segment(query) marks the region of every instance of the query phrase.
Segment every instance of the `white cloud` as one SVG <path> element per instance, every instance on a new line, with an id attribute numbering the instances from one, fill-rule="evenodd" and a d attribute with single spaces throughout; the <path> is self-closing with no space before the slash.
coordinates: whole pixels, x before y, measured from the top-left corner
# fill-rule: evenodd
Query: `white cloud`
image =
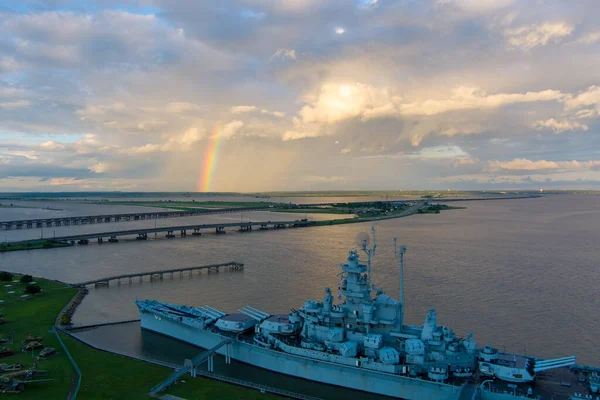
<path id="1" fill-rule="evenodd" d="M 264 114 L 274 116 L 278 118 L 281 118 L 285 117 L 286 114 L 284 112 L 276 111 L 270 111 L 266 109 L 261 109 L 261 114 Z"/>
<path id="2" fill-rule="evenodd" d="M 591 86 L 586 90 L 581 92 L 574 96 L 570 95 L 566 96 L 564 103 L 565 105 L 565 109 L 569 110 L 586 106 L 597 105 L 600 109 L 600 86 Z"/>
<path id="3" fill-rule="evenodd" d="M 450 146 L 443 145 L 439 146 L 426 147 L 422 148 L 418 153 L 414 155 L 409 156 L 426 159 L 438 159 L 447 158 L 464 157 L 468 155 L 459 147 L 454 145 Z"/>
<path id="4" fill-rule="evenodd" d="M 560 132 L 579 130 L 587 131 L 590 128 L 586 125 L 575 121 L 563 120 L 565 121 L 558 121 L 553 118 L 544 121 L 542 120 L 535 122 L 533 126 L 537 129 L 543 129 L 545 128 L 553 130 L 556 133 L 562 133 Z"/>
<path id="5" fill-rule="evenodd" d="M 475 109 L 492 109 L 511 104 L 545 101 L 560 100 L 563 96 L 559 91 L 547 90 L 537 92 L 515 93 L 502 93 L 489 95 L 480 89 L 466 86 L 460 86 L 453 90 L 453 93 L 447 98 L 440 100 L 431 99 L 409 103 L 404 103 L 400 105 L 399 110 L 404 115 L 433 115 L 453 111 Z"/>
<path id="6" fill-rule="evenodd" d="M 200 131 L 198 127 L 191 127 L 185 131 L 182 135 L 174 137 L 169 138 L 169 140 L 166 145 L 168 149 L 173 145 L 177 145 L 182 150 L 190 150 L 190 146 L 195 143 L 202 139 L 203 135 Z"/>
<path id="7" fill-rule="evenodd" d="M 558 42 L 565 37 L 570 35 L 574 29 L 573 26 L 566 23 L 561 22 L 559 23 L 545 23 L 538 25 L 530 25 L 507 29 L 504 33 L 510 46 L 516 48 L 527 51 L 537 46 L 544 46 L 551 42 Z"/>
<path id="8" fill-rule="evenodd" d="M 512 4 L 516 0 L 436 0 L 436 6 L 442 6 L 451 5 L 460 9 L 468 13 L 476 14 L 480 14 L 492 12 L 506 7 Z"/>
<path id="9" fill-rule="evenodd" d="M 231 107 L 231 112 L 235 114 L 238 113 L 244 113 L 251 112 L 255 110 L 256 110 L 256 106 L 233 106 L 235 107 Z"/>
<path id="10" fill-rule="evenodd" d="M 198 105 L 192 103 L 186 102 L 172 102 L 168 104 L 167 104 L 165 108 L 166 111 L 170 113 L 182 113 L 192 111 L 197 111 L 202 109 L 202 107 Z"/>
<path id="11" fill-rule="evenodd" d="M 145 154 L 157 152 L 161 151 L 162 147 L 162 145 L 158 144 L 148 144 L 138 147 L 133 147 L 125 149 L 124 149 L 120 152 L 127 154 Z"/>
<path id="12" fill-rule="evenodd" d="M 31 102 L 27 100 L 18 100 L 16 101 L 8 102 L 4 102 L 0 103 L 0 108 L 9 109 L 13 109 L 29 107 L 31 104 Z"/>
<path id="13" fill-rule="evenodd" d="M 452 164 L 456 167 L 463 166 L 475 165 L 479 163 L 481 161 L 477 158 L 472 158 L 468 156 L 460 156 L 462 157 L 458 157 L 458 159 Z"/>
<path id="14" fill-rule="evenodd" d="M 221 137 L 228 138 L 235 136 L 244 125 L 245 124 L 241 121 L 239 120 L 235 120 L 230 122 L 223 126 L 223 128 L 220 134 Z"/>
<path id="15" fill-rule="evenodd" d="M 576 43 L 589 45 L 597 42 L 600 41 L 600 32 L 589 32 L 579 38 L 574 42 Z"/>
<path id="16" fill-rule="evenodd" d="M 319 122 L 331 123 L 350 118 L 359 117 L 364 120 L 380 116 L 390 115 L 395 113 L 396 108 L 395 104 L 399 102 L 401 98 L 392 96 L 387 88 L 379 89 L 372 86 L 360 83 L 344 84 L 336 84 L 330 83 L 321 85 L 320 91 L 314 100 L 300 109 L 299 113 L 304 123 Z"/>
<path id="17" fill-rule="evenodd" d="M 64 150 L 65 146 L 61 144 L 57 143 L 53 141 L 48 141 L 41 143 L 40 146 L 44 151 L 57 151 Z"/>
<path id="18" fill-rule="evenodd" d="M 95 164 L 89 167 L 90 172 L 99 173 L 107 172 L 110 168 L 109 164 L 108 164 L 104 162 L 96 162 Z"/>
<path id="19" fill-rule="evenodd" d="M 316 137 L 320 136 L 319 132 L 317 131 L 298 131 L 290 130 L 283 133 L 282 140 L 285 141 L 296 140 L 300 139 Z"/>
<path id="20" fill-rule="evenodd" d="M 296 60 L 296 52 L 294 49 L 290 49 L 280 48 L 272 55 L 271 60 L 278 59 L 287 59 Z"/>
<path id="21" fill-rule="evenodd" d="M 596 110 L 590 109 L 581 109 L 583 110 L 579 110 L 576 112 L 574 117 L 578 119 L 591 118 L 595 117 L 599 114 Z"/>
<path id="22" fill-rule="evenodd" d="M 572 170 L 589 169 L 595 167 L 600 166 L 600 161 L 589 161 L 583 162 L 572 160 L 574 161 L 548 161 L 544 160 L 534 161 L 527 159 L 513 159 L 515 160 L 505 162 L 499 161 L 490 161 L 488 165 L 491 172 L 501 170 L 524 171 L 560 170 Z"/>
<path id="23" fill-rule="evenodd" d="M 68 177 L 66 178 L 54 178 L 45 180 L 44 183 L 53 186 L 73 185 L 78 184 L 82 184 L 84 180 L 76 178 L 72 178 Z"/>

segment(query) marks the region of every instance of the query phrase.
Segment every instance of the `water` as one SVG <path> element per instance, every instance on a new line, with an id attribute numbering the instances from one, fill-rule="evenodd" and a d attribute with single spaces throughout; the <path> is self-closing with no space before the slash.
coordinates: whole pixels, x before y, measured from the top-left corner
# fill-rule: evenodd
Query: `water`
<path id="1" fill-rule="evenodd" d="M 428 308 L 437 307 L 439 323 L 453 328 L 460 336 L 472 331 L 479 346 L 490 343 L 518 353 L 527 348 L 527 354 L 542 357 L 576 356 L 579 363 L 600 365 L 600 350 L 594 340 L 600 321 L 597 317 L 600 301 L 597 295 L 597 265 L 600 255 L 597 244 L 600 240 L 600 197 L 589 195 L 557 195 L 534 199 L 465 202 L 466 210 L 445 211 L 438 215 L 417 215 L 400 219 L 380 221 L 377 228 L 378 252 L 374 265 L 373 281 L 396 298 L 398 291 L 398 267 L 393 258 L 393 236 L 408 246 L 405 275 L 406 323 L 422 324 Z M 339 226 L 194 237 L 182 239 L 86 246 L 0 254 L 0 268 L 73 282 L 123 273 L 237 260 L 247 264 L 244 272 L 226 272 L 158 282 L 116 286 L 91 290 L 73 318 L 75 323 L 81 324 L 137 318 L 135 299 L 149 298 L 193 305 L 208 304 L 229 313 L 244 305 L 250 305 L 272 313 L 283 312 L 299 307 L 309 298 L 322 299 L 325 285 L 337 291 L 339 264 L 344 261 L 358 233 L 369 229 L 368 223 Z M 116 346 L 124 340 L 120 335 L 104 335 L 108 344 Z"/>

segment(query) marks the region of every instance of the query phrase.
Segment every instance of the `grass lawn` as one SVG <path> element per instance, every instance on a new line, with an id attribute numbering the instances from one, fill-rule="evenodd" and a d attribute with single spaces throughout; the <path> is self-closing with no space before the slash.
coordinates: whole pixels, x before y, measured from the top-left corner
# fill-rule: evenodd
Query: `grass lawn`
<path id="1" fill-rule="evenodd" d="M 0 243 L 0 252 L 15 251 L 23 250 L 46 249 L 58 247 L 66 247 L 72 244 L 49 240 L 40 240 L 23 244 L 5 243 Z"/>
<path id="2" fill-rule="evenodd" d="M 155 207 L 182 210 L 196 210 L 220 208 L 267 208 L 272 205 L 274 207 L 286 204 L 278 203 L 260 201 L 252 202 L 224 201 L 118 201 L 100 202 L 89 201 L 80 203 L 87 204 L 114 205 L 145 206 L 146 207 Z"/>
<path id="3" fill-rule="evenodd" d="M 352 210 L 348 208 L 342 208 L 334 207 L 332 208 L 322 208 L 300 209 L 281 209 L 273 210 L 272 212 L 288 213 L 311 214 L 320 214 L 318 213 L 327 214 L 355 214 Z"/>
<path id="4" fill-rule="evenodd" d="M 42 288 L 42 293 L 21 299 L 25 285 L 18 282 L 0 282 L 0 299 L 5 301 L 0 304 L 0 314 L 4 316 L 6 323 L 0 326 L 0 338 L 13 338 L 13 343 L 2 345 L 12 349 L 16 353 L 0 359 L 0 363 L 14 364 L 19 363 L 28 368 L 32 366 L 33 359 L 39 351 L 22 353 L 22 342 L 28 335 L 41 336 L 45 345 L 56 349 L 58 354 L 47 359 L 37 361 L 37 370 L 48 372 L 47 378 L 54 381 L 26 384 L 25 390 L 17 395 L 20 400 L 38 399 L 53 400 L 65 399 L 75 375 L 73 368 L 55 336 L 49 332 L 58 314 L 76 293 L 77 289 L 67 287 L 65 284 L 39 278 L 33 278 Z M 61 338 L 83 374 L 78 399 L 149 399 L 148 394 L 149 390 L 172 373 L 170 369 L 94 349 L 62 333 Z M 239 387 L 203 378 L 192 378 L 185 375 L 184 382 L 173 386 L 165 393 L 176 395 L 187 399 L 277 399 L 277 396 L 262 394 L 258 391 Z M 12 280 L 19 280 L 21 275 L 15 275 Z"/>
<path id="5" fill-rule="evenodd" d="M 22 353 L 22 341 L 29 335 L 42 337 L 44 345 L 57 349 L 58 354 L 47 359 L 37 362 L 37 369 L 48 372 L 48 377 L 39 379 L 53 379 L 53 382 L 34 383 L 28 384 L 23 392 L 18 395 L 18 399 L 64 399 L 70 387 L 73 370 L 71 365 L 54 335 L 48 332 L 54 324 L 56 316 L 75 294 L 78 290 L 71 288 L 67 288 L 64 284 L 47 280 L 34 278 L 42 289 L 41 293 L 23 299 L 19 298 L 24 292 L 24 284 L 17 282 L 0 282 L 0 299 L 5 301 L 0 305 L 0 314 L 4 315 L 6 323 L 0 326 L 0 338 L 13 338 L 13 343 L 1 345 L 11 349 L 16 353 L 0 359 L 0 363 L 14 364 L 19 363 L 28 368 L 32 366 L 33 358 L 31 353 Z M 12 280 L 18 280 L 21 276 L 15 275 Z M 34 351 L 33 356 L 36 356 L 39 351 Z"/>

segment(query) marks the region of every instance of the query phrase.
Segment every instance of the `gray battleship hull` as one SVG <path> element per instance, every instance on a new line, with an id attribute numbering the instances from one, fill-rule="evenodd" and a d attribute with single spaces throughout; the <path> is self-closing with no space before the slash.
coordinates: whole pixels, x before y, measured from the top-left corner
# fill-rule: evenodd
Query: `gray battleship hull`
<path id="1" fill-rule="evenodd" d="M 296 377 L 332 385 L 398 398 L 414 400 L 430 400 L 434 399 L 447 400 L 459 399 L 463 386 L 456 386 L 401 376 L 311 359 L 265 348 L 245 342 L 233 340 L 230 350 L 230 355 L 235 360 L 261 368 Z M 152 313 L 141 313 L 141 328 L 183 341 L 202 348 L 211 348 L 221 342 L 226 336 L 202 329 L 189 326 L 166 318 L 156 319 Z M 225 355 L 225 348 L 221 348 L 217 353 Z"/>

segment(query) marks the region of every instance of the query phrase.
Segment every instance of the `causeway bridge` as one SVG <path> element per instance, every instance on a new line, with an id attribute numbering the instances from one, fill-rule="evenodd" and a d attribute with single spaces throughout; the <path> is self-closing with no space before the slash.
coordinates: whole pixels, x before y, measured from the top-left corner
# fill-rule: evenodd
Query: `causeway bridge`
<path id="1" fill-rule="evenodd" d="M 200 272 L 205 269 L 208 273 L 213 272 L 218 272 L 222 269 L 232 271 L 240 271 L 244 269 L 244 264 L 242 263 L 232 261 L 230 262 L 217 264 L 213 264 L 201 266 L 195 266 L 172 269 L 118 275 L 72 284 L 69 286 L 84 287 L 92 284 L 96 287 L 108 287 L 111 281 L 116 281 L 119 285 L 122 279 L 132 283 L 136 277 L 139 282 L 143 281 L 144 277 L 148 277 L 150 281 L 157 280 L 163 280 L 164 276 L 166 275 L 173 279 L 174 274 L 178 273 L 182 278 L 185 272 L 190 276 L 196 271 Z"/>
<path id="2" fill-rule="evenodd" d="M 269 208 L 263 206 L 261 207 L 231 208 L 211 209 L 204 209 L 177 211 L 177 210 L 151 212 L 116 214 L 112 214 L 88 216 L 79 216 L 61 217 L 42 219 L 38 219 L 7 221 L 0 221 L 0 230 L 23 229 L 29 229 L 36 228 L 94 224 L 158 219 L 197 216 L 218 214 L 248 212 L 253 211 L 266 211 L 285 207 Z"/>
<path id="3" fill-rule="evenodd" d="M 226 228 L 238 228 L 240 232 L 249 232 L 255 229 L 261 230 L 291 228 L 314 226 L 315 221 L 299 220 L 294 221 L 277 221 L 255 222 L 220 223 L 208 224 L 201 224 L 137 229 L 105 232 L 80 234 L 56 237 L 50 240 L 61 242 L 77 242 L 80 244 L 88 244 L 90 239 L 96 239 L 100 245 L 104 242 L 104 238 L 108 238 L 108 242 L 118 242 L 118 237 L 137 235 L 136 240 L 147 240 L 149 234 L 166 233 L 165 237 L 170 238 L 175 238 L 176 231 L 182 237 L 187 236 L 189 230 L 192 236 L 198 236 L 202 234 L 202 231 L 210 230 L 214 230 L 216 234 L 222 234 L 226 233 Z M 16 242 L 12 244 L 25 244 L 39 241 L 41 239 L 33 239 Z"/>

